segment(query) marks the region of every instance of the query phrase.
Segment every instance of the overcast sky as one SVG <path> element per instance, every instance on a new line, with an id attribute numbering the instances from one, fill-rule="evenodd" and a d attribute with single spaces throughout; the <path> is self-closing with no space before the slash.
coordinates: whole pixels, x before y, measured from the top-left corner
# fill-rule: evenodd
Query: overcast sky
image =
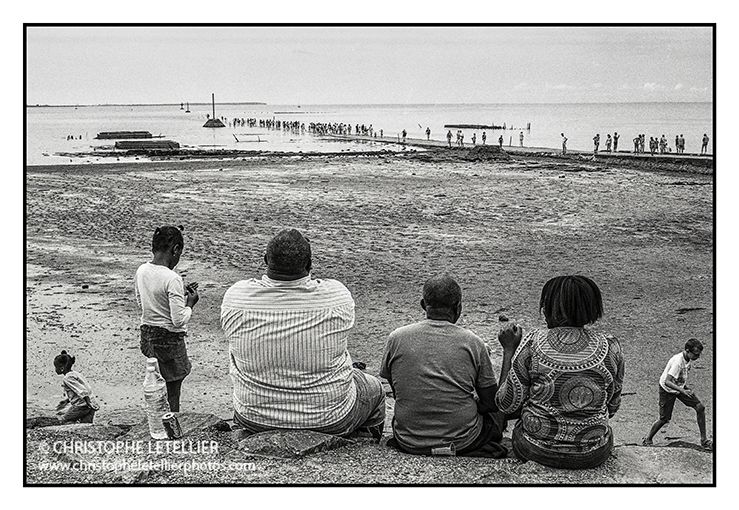
<path id="1" fill-rule="evenodd" d="M 711 27 L 644 26 L 590 27 L 429 27 L 98 27 L 26 27 L 26 104 L 76 104 L 209 102 L 213 92 L 219 102 L 262 102 L 270 104 L 609 102 L 654 101 L 713 101 L 713 44 Z"/>

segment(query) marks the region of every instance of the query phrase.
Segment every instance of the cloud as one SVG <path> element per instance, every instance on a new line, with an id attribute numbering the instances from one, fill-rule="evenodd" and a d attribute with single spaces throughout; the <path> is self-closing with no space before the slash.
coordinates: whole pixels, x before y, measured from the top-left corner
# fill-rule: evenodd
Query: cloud
<path id="1" fill-rule="evenodd" d="M 567 91 L 576 90 L 576 87 L 563 83 L 553 85 L 549 83 L 546 83 L 546 89 L 551 90 L 562 90 Z"/>
<path id="2" fill-rule="evenodd" d="M 660 90 L 664 88 L 665 87 L 654 82 L 644 83 L 643 89 L 649 91 L 653 91 Z"/>

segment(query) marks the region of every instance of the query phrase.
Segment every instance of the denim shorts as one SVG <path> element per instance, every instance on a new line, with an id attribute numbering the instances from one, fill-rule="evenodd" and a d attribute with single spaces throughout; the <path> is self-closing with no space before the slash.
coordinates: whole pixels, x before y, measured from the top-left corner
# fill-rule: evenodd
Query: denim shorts
<path id="1" fill-rule="evenodd" d="M 701 404 L 700 400 L 694 395 L 691 397 L 686 396 L 681 393 L 672 393 L 668 392 L 659 385 L 659 416 L 661 421 L 671 421 L 675 401 L 679 400 L 687 406 L 695 409 L 699 405 Z"/>
<path id="2" fill-rule="evenodd" d="M 140 347 L 143 354 L 147 357 L 157 358 L 162 377 L 168 382 L 180 380 L 186 377 L 191 372 L 191 363 L 188 356 L 185 343 L 186 332 L 172 332 L 162 327 L 146 325 L 142 325 Z"/>

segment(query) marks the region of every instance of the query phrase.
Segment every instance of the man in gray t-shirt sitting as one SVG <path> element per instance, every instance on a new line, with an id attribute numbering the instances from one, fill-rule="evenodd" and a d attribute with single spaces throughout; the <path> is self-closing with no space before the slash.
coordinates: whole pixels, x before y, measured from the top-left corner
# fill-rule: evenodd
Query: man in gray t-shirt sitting
<path id="1" fill-rule="evenodd" d="M 426 455 L 458 455 L 492 457 L 505 457 L 508 451 L 497 443 L 501 440 L 505 422 L 494 401 L 498 386 L 489 354 L 483 341 L 475 334 L 455 324 L 461 315 L 461 289 L 452 277 L 444 275 L 429 279 L 424 285 L 421 306 L 426 312 L 426 320 L 399 328 L 390 334 L 385 348 L 380 375 L 389 381 L 395 395 L 395 412 L 393 420 L 393 437 L 387 444 L 408 453 Z"/>

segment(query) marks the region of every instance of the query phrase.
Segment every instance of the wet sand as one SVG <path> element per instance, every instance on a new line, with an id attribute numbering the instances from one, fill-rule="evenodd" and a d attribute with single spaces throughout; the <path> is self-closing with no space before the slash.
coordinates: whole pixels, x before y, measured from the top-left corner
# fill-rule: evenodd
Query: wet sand
<path id="1" fill-rule="evenodd" d="M 88 377 L 103 406 L 95 419 L 102 423 L 116 415 L 141 412 L 144 359 L 138 348 L 138 313 L 131 280 L 138 265 L 151 259 L 150 236 L 158 224 L 185 225 L 185 252 L 177 270 L 187 282 L 199 281 L 201 300 L 195 308 L 187 342 L 194 369 L 183 385 L 182 408 L 231 416 L 231 384 L 228 375 L 227 343 L 220 330 L 219 309 L 223 294 L 236 280 L 263 275 L 263 254 L 267 241 L 281 228 L 296 227 L 312 240 L 315 278 L 338 278 L 351 290 L 357 305 L 356 325 L 349 338 L 351 356 L 377 375 L 384 340 L 394 328 L 424 318 L 419 303 L 422 284 L 431 274 L 450 272 L 463 288 L 464 311 L 460 323 L 493 344 L 495 366 L 499 368 L 501 351 L 495 340 L 503 315 L 527 329 L 545 326 L 537 308 L 542 283 L 557 274 L 578 273 L 593 277 L 604 294 L 605 317 L 594 327 L 620 337 L 628 364 L 622 408 L 612 422 L 618 444 L 637 443 L 657 416 L 657 382 L 666 362 L 693 335 L 707 346 L 689 381 L 709 409 L 709 430 L 713 425 L 713 179 L 711 175 L 651 172 L 609 164 L 521 157 L 508 161 L 470 161 L 445 158 L 406 158 L 383 153 L 370 156 L 269 157 L 243 160 L 104 164 L 26 169 L 26 398 L 28 406 L 51 407 L 61 392 L 51 361 L 63 348 L 77 356 L 76 368 Z M 699 439 L 693 411 L 677 405 L 673 421 L 658 438 Z"/>

